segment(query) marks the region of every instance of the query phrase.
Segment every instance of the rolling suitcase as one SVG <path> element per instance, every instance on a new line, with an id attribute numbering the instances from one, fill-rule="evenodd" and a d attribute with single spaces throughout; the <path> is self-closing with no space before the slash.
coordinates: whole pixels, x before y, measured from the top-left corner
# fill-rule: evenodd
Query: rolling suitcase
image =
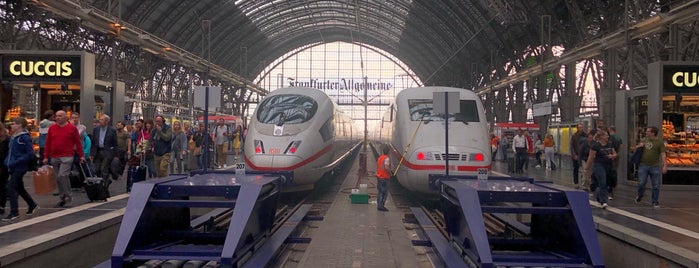
<path id="1" fill-rule="evenodd" d="M 127 192 L 131 191 L 133 183 L 139 182 L 144 180 L 145 182 L 148 171 L 147 167 L 144 160 L 145 156 L 141 156 L 139 160 L 135 155 L 129 162 L 130 163 L 127 175 Z"/>
<path id="2" fill-rule="evenodd" d="M 516 162 L 515 157 L 511 157 L 507 159 L 507 172 L 510 173 L 515 173 L 516 169 L 515 168 L 515 164 Z"/>
<path id="3" fill-rule="evenodd" d="M 88 198 L 91 202 L 98 200 L 106 201 L 110 196 L 109 192 L 108 187 L 110 183 L 106 180 L 100 177 L 96 177 L 89 167 L 85 164 L 81 162 L 80 168 L 83 173 L 85 177 L 84 188 Z"/>

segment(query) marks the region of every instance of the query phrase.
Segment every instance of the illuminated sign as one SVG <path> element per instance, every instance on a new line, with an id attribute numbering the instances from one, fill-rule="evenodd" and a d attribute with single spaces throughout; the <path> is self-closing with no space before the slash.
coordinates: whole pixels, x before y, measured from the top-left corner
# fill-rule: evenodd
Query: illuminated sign
<path id="1" fill-rule="evenodd" d="M 687 91 L 695 92 L 699 90 L 699 66 L 681 66 L 665 65 L 663 71 L 663 76 L 662 74 L 663 83 L 662 81 L 664 91 L 679 92 L 689 92 Z"/>
<path id="2" fill-rule="evenodd" d="M 44 55 L 1 55 L 0 58 L 2 69 L 0 78 L 5 81 L 39 81 L 76 82 L 80 82 L 81 66 L 81 59 L 80 55 L 70 56 Z"/>
<path id="3" fill-rule="evenodd" d="M 375 82 L 368 80 L 360 79 L 356 80 L 352 79 L 341 78 L 335 81 L 326 80 L 322 81 L 311 78 L 304 81 L 291 78 L 287 78 L 288 85 L 292 87 L 305 87 L 314 88 L 322 90 L 345 90 L 357 92 L 363 92 L 364 90 L 375 91 L 381 91 L 393 89 L 393 84 L 379 81 Z"/>

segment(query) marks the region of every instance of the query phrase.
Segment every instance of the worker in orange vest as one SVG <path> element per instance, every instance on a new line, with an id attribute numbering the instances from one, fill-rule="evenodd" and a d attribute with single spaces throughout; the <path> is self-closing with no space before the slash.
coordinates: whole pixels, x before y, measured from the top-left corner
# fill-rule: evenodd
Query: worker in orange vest
<path id="1" fill-rule="evenodd" d="M 377 204 L 377 210 L 382 211 L 389 211 L 384 207 L 388 191 L 388 183 L 390 179 L 391 175 L 391 160 L 388 154 L 389 152 L 389 146 L 384 146 L 382 150 L 382 155 L 378 157 L 377 166 L 377 173 L 376 171 L 377 179 L 377 187 L 378 191 Z"/>

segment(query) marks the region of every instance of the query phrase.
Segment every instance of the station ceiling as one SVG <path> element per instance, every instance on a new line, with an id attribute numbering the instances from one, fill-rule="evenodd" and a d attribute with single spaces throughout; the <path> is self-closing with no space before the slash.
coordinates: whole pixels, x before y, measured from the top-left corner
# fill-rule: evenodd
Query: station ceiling
<path id="1" fill-rule="evenodd" d="M 541 15 L 549 15 L 556 27 L 566 27 L 571 16 L 568 9 L 572 4 L 585 6 L 588 0 L 576 1 L 545 0 L 539 1 L 515 0 L 416 0 L 317 0 L 236 0 L 121 0 L 120 12 L 116 1 L 95 0 L 91 5 L 115 15 L 120 13 L 121 19 L 188 51 L 206 58 L 205 47 L 210 49 L 210 61 L 252 80 L 270 63 L 294 49 L 307 45 L 339 41 L 364 44 L 381 49 L 393 55 L 408 65 L 426 85 L 437 84 L 447 85 L 458 84 L 470 74 L 491 70 L 494 57 L 513 57 L 540 43 Z M 210 20 L 210 46 L 206 45 L 203 27 Z M 551 42 L 561 43 L 565 38 L 553 31 Z"/>

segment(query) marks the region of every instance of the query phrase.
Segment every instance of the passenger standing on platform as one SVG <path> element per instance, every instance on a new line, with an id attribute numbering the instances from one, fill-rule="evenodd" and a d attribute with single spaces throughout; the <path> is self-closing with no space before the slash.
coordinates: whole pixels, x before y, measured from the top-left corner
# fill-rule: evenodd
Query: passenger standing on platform
<path id="1" fill-rule="evenodd" d="M 155 126 L 150 138 L 150 141 L 153 147 L 154 157 L 154 163 L 157 170 L 157 177 L 165 177 L 169 175 L 169 162 L 171 157 L 172 147 L 172 141 L 173 135 L 172 130 L 165 122 L 164 116 L 155 116 Z"/>
<path id="2" fill-rule="evenodd" d="M 537 162 L 536 168 L 540 168 L 543 163 L 541 159 L 542 154 L 544 154 L 545 147 L 541 139 L 537 139 L 534 145 L 535 157 L 535 158 Z"/>
<path id="3" fill-rule="evenodd" d="M 111 183 L 110 178 L 112 169 L 111 168 L 113 159 L 118 158 L 117 152 L 118 150 L 117 130 L 109 125 L 110 117 L 106 114 L 101 114 L 99 121 L 98 126 L 94 128 L 92 136 L 94 140 L 91 151 L 92 159 L 95 166 L 97 175 L 105 179 L 107 183 Z M 112 179 L 118 179 L 118 175 Z"/>
<path id="4" fill-rule="evenodd" d="M 617 186 L 617 178 L 618 162 L 619 162 L 617 157 L 613 162 L 612 167 L 608 184 L 609 192 L 609 199 L 612 200 L 614 195 L 614 191 Z M 616 130 L 614 124 L 608 127 L 610 138 L 609 142 L 611 143 L 616 152 L 619 152 L 620 148 L 622 144 L 622 139 L 616 134 Z"/>
<path id="5" fill-rule="evenodd" d="M 527 143 L 527 151 L 525 155 L 523 167 L 524 170 L 528 170 L 529 164 L 529 155 L 533 153 L 533 148 L 534 150 L 533 143 L 533 139 L 528 130 L 524 130 L 524 135 L 526 139 Z"/>
<path id="6" fill-rule="evenodd" d="M 500 149 L 502 157 L 501 159 L 505 162 L 507 163 L 508 159 L 508 153 L 509 145 L 508 138 L 506 134 L 502 134 L 502 136 L 499 141 L 501 149 Z"/>
<path id="7" fill-rule="evenodd" d="M 173 124 L 173 132 L 172 153 L 170 163 L 171 173 L 179 174 L 183 174 L 185 169 L 184 166 L 184 159 L 186 159 L 188 146 L 188 142 L 187 135 L 182 128 L 180 121 L 174 121 Z"/>
<path id="8" fill-rule="evenodd" d="M 131 146 L 131 151 L 135 154 L 139 139 L 140 132 L 143 126 L 143 119 L 138 119 L 133 127 L 132 126 L 131 133 L 131 143 L 130 148 Z"/>
<path id="9" fill-rule="evenodd" d="M 0 123 L 0 215 L 5 214 L 5 207 L 7 199 L 7 185 L 10 174 L 4 161 L 7 157 L 9 153 L 9 147 L 10 137 L 4 123 Z"/>
<path id="10" fill-rule="evenodd" d="M 608 189 L 607 184 L 607 179 L 612 168 L 612 162 L 617 156 L 612 144 L 609 141 L 609 136 L 606 131 L 599 130 L 596 135 L 594 140 L 590 146 L 590 150 L 585 167 L 586 170 L 591 170 L 597 181 L 596 198 L 604 210 L 608 207 L 607 203 L 608 199 L 607 192 Z"/>
<path id="11" fill-rule="evenodd" d="M 204 167 L 204 156 L 203 152 L 204 150 L 208 150 L 207 148 L 202 145 L 204 145 L 204 141 L 205 135 L 204 136 L 205 129 L 205 125 L 203 124 L 199 124 L 199 131 L 194 134 L 192 138 L 195 144 L 195 149 L 193 153 L 197 159 L 198 169 L 203 169 Z M 209 135 L 208 147 L 212 145 L 212 141 Z"/>
<path id="12" fill-rule="evenodd" d="M 495 161 L 496 156 L 498 151 L 499 142 L 499 138 L 491 132 L 490 134 L 491 138 L 490 142 L 491 148 L 491 153 L 492 151 L 491 157 L 491 161 Z"/>
<path id="13" fill-rule="evenodd" d="M 593 140 L 596 134 L 596 130 L 591 130 L 586 136 L 586 138 L 581 140 L 579 144 L 579 151 L 578 158 L 583 164 L 586 163 L 589 155 L 590 145 Z M 582 188 L 586 191 L 590 191 L 594 192 L 596 190 L 591 188 L 591 173 L 583 168 L 582 171 Z"/>
<path id="14" fill-rule="evenodd" d="M 7 193 L 10 203 L 10 213 L 2 221 L 8 221 L 16 219 L 19 215 L 18 200 L 18 196 L 22 197 L 28 205 L 27 215 L 33 214 L 39 206 L 37 204 L 26 190 L 23 182 L 23 178 L 27 171 L 30 161 L 35 161 L 32 141 L 30 136 L 26 129 L 27 125 L 26 119 L 22 117 L 15 117 L 10 120 L 12 133 L 8 154 L 4 161 L 5 166 L 7 166 L 8 171 L 11 175 L 7 187 Z"/>
<path id="15" fill-rule="evenodd" d="M 145 120 L 138 137 L 138 143 L 142 149 L 145 159 L 145 163 L 148 169 L 148 173 L 151 179 L 157 176 L 157 170 L 154 163 L 153 145 L 150 139 L 154 131 L 153 130 L 154 123 L 152 119 Z"/>
<path id="16" fill-rule="evenodd" d="M 68 119 L 64 111 L 60 110 L 55 113 L 56 124 L 50 127 L 47 137 L 43 163 L 48 164 L 50 158 L 53 167 L 56 172 L 59 195 L 60 201 L 57 206 L 62 207 L 72 202 L 72 196 L 70 184 L 69 175 L 73 163 L 75 151 L 77 152 L 81 163 L 85 161 L 82 144 L 78 130 L 73 124 L 68 123 Z"/>
<path id="17" fill-rule="evenodd" d="M 237 162 L 240 152 L 241 144 L 242 130 L 242 126 L 237 124 L 236 129 L 233 135 L 233 145 L 235 156 L 234 160 L 235 159 Z"/>
<path id="18" fill-rule="evenodd" d="M 229 127 L 225 125 L 225 122 L 223 118 L 219 118 L 217 126 L 214 129 L 214 140 L 216 145 L 215 150 L 216 148 L 216 157 L 217 163 L 219 168 L 223 168 L 227 161 L 227 148 L 223 148 L 228 146 L 228 140 L 231 135 Z"/>
<path id="19" fill-rule="evenodd" d="M 585 139 L 586 135 L 583 129 L 583 124 L 578 122 L 576 131 L 572 137 L 570 146 L 571 158 L 573 166 L 573 182 L 579 190 L 579 186 L 580 150 L 581 141 Z M 587 158 L 587 156 L 584 157 Z"/>
<path id="20" fill-rule="evenodd" d="M 550 170 L 554 170 L 556 169 L 554 159 L 554 147 L 555 143 L 553 137 L 550 133 L 547 133 L 545 137 L 543 142 L 544 146 L 544 150 L 546 162 L 546 169 Z"/>
<path id="21" fill-rule="evenodd" d="M 521 128 L 513 139 L 513 143 L 512 146 L 513 150 L 516 154 L 516 160 L 515 173 L 523 173 L 523 166 L 525 162 L 525 158 L 527 157 L 528 145 L 527 138 L 523 135 L 523 131 Z"/>
<path id="22" fill-rule="evenodd" d="M 130 133 L 127 129 L 127 125 L 122 121 L 118 121 L 116 125 L 117 137 L 117 144 L 118 152 L 117 150 L 118 164 L 114 162 L 112 167 L 113 169 L 112 171 L 115 178 L 119 178 L 123 173 L 126 162 L 130 156 Z"/>
<path id="23" fill-rule="evenodd" d="M 390 179 L 392 173 L 392 169 L 391 160 L 388 154 L 389 154 L 390 150 L 388 146 L 384 145 L 382 149 L 382 155 L 378 157 L 377 164 L 377 188 L 378 192 L 377 201 L 377 210 L 382 211 L 389 211 L 385 206 L 388 190 L 388 183 Z"/>
<path id="24" fill-rule="evenodd" d="M 38 142 L 39 146 L 40 161 L 43 161 L 43 153 L 45 145 L 46 136 L 48 132 L 49 127 L 55 123 L 53 120 L 54 114 L 55 113 L 51 110 L 47 110 L 43 115 L 43 119 L 39 122 L 39 132 L 40 134 Z"/>
<path id="25" fill-rule="evenodd" d="M 661 171 L 664 175 L 667 171 L 666 156 L 666 149 L 664 143 L 661 138 L 658 137 L 658 128 L 654 126 L 646 127 L 645 133 L 646 137 L 636 146 L 636 150 L 644 150 L 641 159 L 638 169 L 638 180 L 639 180 L 635 202 L 639 203 L 643 198 L 648 177 L 651 179 L 652 195 L 651 200 L 654 208 L 659 208 L 659 192 Z"/>

